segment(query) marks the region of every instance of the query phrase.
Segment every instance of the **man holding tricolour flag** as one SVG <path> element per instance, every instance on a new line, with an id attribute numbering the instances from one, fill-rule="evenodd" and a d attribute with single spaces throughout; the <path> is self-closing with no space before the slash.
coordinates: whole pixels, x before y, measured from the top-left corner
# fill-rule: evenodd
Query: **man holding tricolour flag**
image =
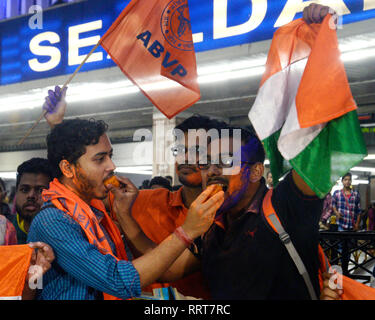
<path id="1" fill-rule="evenodd" d="M 250 118 L 259 136 L 264 140 L 274 133 L 274 143 L 269 146 L 264 143 L 271 162 L 272 172 L 276 182 L 285 169 L 281 166 L 288 164 L 281 154 L 290 161 L 294 169 L 273 189 L 268 191 L 263 176 L 264 149 L 261 142 L 254 133 L 241 129 L 241 144 L 234 143 L 236 128 L 232 128 L 232 135 L 220 137 L 221 143 L 231 147 L 232 163 L 238 163 L 241 169 L 231 174 L 223 153 L 209 146 L 207 152 L 207 162 L 199 164 L 202 175 L 202 187 L 207 188 L 218 183 L 225 190 L 223 205 L 219 208 L 215 221 L 205 235 L 196 241 L 190 252 L 185 250 L 170 270 L 169 277 L 177 276 L 201 266 L 203 277 L 207 281 L 212 299 L 338 299 L 344 289 L 343 299 L 367 299 L 375 297 L 375 290 L 348 278 L 336 276 L 336 288 L 328 288 L 331 278 L 329 266 L 319 245 L 319 233 L 318 226 L 323 202 L 322 197 L 337 179 L 335 175 L 346 171 L 367 154 L 355 115 L 355 105 L 350 93 L 343 67 L 339 60 L 335 30 L 329 29 L 328 8 L 314 4 L 305 9 L 303 19 L 299 19 L 279 29 L 276 33 L 272 43 L 264 79 L 275 80 L 270 85 L 263 80 L 259 95 L 250 113 Z M 310 141 L 322 147 L 316 153 L 325 158 L 315 160 L 308 155 L 303 156 L 313 160 L 294 168 L 294 159 L 302 151 L 311 149 Z M 310 181 L 306 169 L 312 161 L 317 161 L 313 166 L 328 164 L 328 168 L 322 174 L 328 181 Z M 338 135 L 356 137 L 357 144 L 353 149 L 334 138 Z M 300 116 L 299 111 L 306 106 L 308 111 Z M 338 92 L 335 98 L 327 93 Z M 276 138 L 276 133 L 282 138 L 280 143 Z M 350 155 L 350 161 L 345 157 L 344 152 Z M 341 160 L 337 162 L 335 156 L 341 156 Z M 269 90 L 262 93 L 263 86 Z M 272 128 L 264 133 L 265 128 Z M 337 163 L 342 167 L 336 168 Z M 285 145 L 281 144 L 285 138 Z"/>
<path id="2" fill-rule="evenodd" d="M 265 155 L 262 144 L 254 133 L 241 129 L 241 144 L 234 143 L 236 128 L 232 128 L 232 135 L 220 137 L 221 143 L 230 147 L 231 159 L 221 151 L 209 146 L 207 152 L 207 162 L 198 164 L 202 174 L 202 187 L 208 189 L 213 185 L 220 185 L 224 191 L 224 201 L 217 213 L 215 221 L 205 235 L 197 240 L 190 251 L 185 250 L 169 270 L 168 280 L 174 280 L 182 274 L 201 266 L 203 277 L 207 281 L 212 299 L 338 299 L 344 285 L 344 298 L 375 298 L 375 290 L 352 280 L 342 277 L 333 290 L 327 287 L 330 280 L 329 266 L 319 245 L 318 223 L 320 218 L 324 194 L 328 192 L 340 173 L 345 172 L 367 154 L 355 114 L 355 104 L 351 96 L 343 67 L 339 59 L 335 30 L 330 29 L 328 8 L 313 4 L 304 10 L 304 17 L 281 28 L 276 32 L 270 51 L 264 79 L 276 79 L 270 85 L 263 80 L 259 95 L 250 113 L 250 118 L 259 136 L 264 140 L 275 133 L 275 143 L 266 146 L 275 180 L 284 172 L 287 161 L 282 158 L 281 153 L 295 168 L 273 190 L 267 190 L 263 176 L 264 169 L 263 164 Z M 329 179 L 311 183 L 310 175 L 305 170 L 313 159 L 308 153 L 300 167 L 294 165 L 294 159 L 302 151 L 311 149 L 311 141 L 321 147 L 316 153 L 324 159 L 315 159 L 318 165 L 329 164 L 321 176 Z M 356 137 L 357 145 L 352 148 L 333 138 L 338 135 Z M 143 239 L 134 239 L 133 246 L 138 247 L 147 242 Z M 231 162 L 224 161 L 223 157 L 237 164 L 235 170 L 230 174 Z M 348 295 L 356 290 L 357 285 L 361 295 Z M 268 91 L 263 93 L 262 88 L 267 85 Z M 322 138 L 321 142 L 315 142 L 314 138 Z M 264 128 L 271 128 L 267 133 L 263 133 Z M 337 92 L 338 96 L 333 97 L 331 92 Z M 341 156 L 340 161 L 335 160 L 335 156 Z M 281 137 L 277 144 L 276 134 Z M 316 77 L 324 74 L 323 80 Z M 124 233 L 130 232 L 128 224 L 127 229 Z M 348 161 L 345 153 L 351 157 Z M 213 138 L 211 144 L 217 142 Z"/>
<path id="3" fill-rule="evenodd" d="M 322 25 L 313 24 L 309 25 L 300 20 L 296 20 L 276 31 L 269 53 L 266 68 L 256 100 L 249 114 L 252 124 L 263 143 L 270 161 L 271 172 L 276 183 L 285 172 L 292 167 L 321 199 L 329 192 L 336 181 L 366 156 L 367 152 L 359 124 L 355 103 L 353 99 L 340 55 L 336 33 L 330 14 L 324 20 Z"/>

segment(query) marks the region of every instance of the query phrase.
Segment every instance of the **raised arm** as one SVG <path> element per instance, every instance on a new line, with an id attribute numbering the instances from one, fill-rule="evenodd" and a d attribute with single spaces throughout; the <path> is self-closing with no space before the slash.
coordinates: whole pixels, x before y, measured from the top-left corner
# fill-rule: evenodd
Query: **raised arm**
<path id="1" fill-rule="evenodd" d="M 122 229 L 128 239 L 138 252 L 145 255 L 138 258 L 133 262 L 135 267 L 146 275 L 145 282 L 150 278 L 154 270 L 161 268 L 165 270 L 154 279 L 161 281 L 166 282 L 177 280 L 188 274 L 197 270 L 200 264 L 198 259 L 187 249 L 188 243 L 183 241 L 180 237 L 173 233 L 158 246 L 146 237 L 131 215 L 131 206 L 137 193 L 136 188 L 128 179 L 122 177 L 118 177 L 124 186 L 121 188 L 112 188 L 115 198 L 113 206 Z M 190 207 L 185 221 L 181 228 L 184 233 L 192 240 L 205 233 L 212 224 L 214 215 L 223 202 L 223 191 L 211 197 L 214 186 L 208 188 L 194 201 Z M 176 246 L 177 239 L 179 249 L 175 248 L 175 252 L 180 251 L 172 261 L 168 254 L 163 254 L 162 247 Z M 165 263 L 170 264 L 165 269 Z"/>
<path id="2" fill-rule="evenodd" d="M 49 95 L 45 98 L 45 102 L 43 106 L 43 111 L 47 111 L 45 118 L 51 129 L 55 126 L 63 121 L 67 105 L 65 99 L 67 88 L 63 90 L 58 86 L 56 86 L 54 91 L 49 89 L 48 94 Z"/>
<path id="3" fill-rule="evenodd" d="M 327 6 L 320 5 L 313 3 L 303 9 L 303 17 L 304 21 L 308 24 L 317 23 L 322 23 L 326 15 L 329 13 L 335 14 L 334 10 Z M 314 192 L 298 174 L 294 169 L 293 172 L 293 180 L 296 185 L 305 195 L 314 196 L 315 194 Z"/>

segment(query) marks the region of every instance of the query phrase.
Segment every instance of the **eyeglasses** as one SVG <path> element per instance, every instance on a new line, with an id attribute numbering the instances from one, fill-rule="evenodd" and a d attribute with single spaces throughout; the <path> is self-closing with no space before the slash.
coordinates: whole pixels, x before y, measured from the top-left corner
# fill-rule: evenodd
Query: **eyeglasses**
<path id="1" fill-rule="evenodd" d="M 212 159 L 207 159 L 207 163 L 199 163 L 198 165 L 199 169 L 203 170 L 207 170 L 212 166 L 210 165 L 215 165 L 216 167 L 220 169 L 225 168 L 232 168 L 234 164 L 234 162 L 233 157 L 220 157 L 220 160 L 215 159 L 215 161 L 210 160 Z M 251 165 L 256 163 L 255 162 L 241 161 L 239 162 L 243 164 L 247 164 Z"/>
<path id="2" fill-rule="evenodd" d="M 184 155 L 188 152 L 191 154 L 198 154 L 198 153 L 203 151 L 203 147 L 198 145 L 195 145 L 189 148 L 185 147 L 185 145 L 176 145 L 178 146 L 173 146 L 171 149 L 173 156 L 176 157 L 180 155 Z"/>

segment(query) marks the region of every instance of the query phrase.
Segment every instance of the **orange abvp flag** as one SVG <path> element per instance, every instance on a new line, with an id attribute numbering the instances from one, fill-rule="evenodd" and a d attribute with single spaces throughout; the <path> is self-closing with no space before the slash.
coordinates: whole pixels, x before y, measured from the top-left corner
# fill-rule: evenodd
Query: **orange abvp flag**
<path id="1" fill-rule="evenodd" d="M 105 34 L 100 41 L 102 46 L 124 73 L 151 101 L 166 117 L 171 118 L 192 105 L 200 99 L 200 92 L 197 77 L 196 59 L 195 55 L 188 4 L 188 0 L 132 0 Z"/>
<path id="2" fill-rule="evenodd" d="M 29 267 L 31 256 L 33 249 L 26 245 L 13 245 L 11 246 L 0 246 L 0 299 L 21 299 L 22 293 L 25 283 L 26 277 Z"/>

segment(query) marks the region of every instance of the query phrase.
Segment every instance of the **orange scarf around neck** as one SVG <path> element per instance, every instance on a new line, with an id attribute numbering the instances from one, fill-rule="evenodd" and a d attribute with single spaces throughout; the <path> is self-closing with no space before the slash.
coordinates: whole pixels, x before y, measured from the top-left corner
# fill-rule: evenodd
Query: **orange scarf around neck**
<path id="1" fill-rule="evenodd" d="M 44 190 L 42 195 L 45 202 L 50 201 L 58 209 L 66 213 L 79 223 L 87 238 L 90 244 L 95 245 L 102 254 L 110 254 L 118 260 L 128 260 L 126 253 L 124 244 L 119 230 L 113 222 L 106 212 L 104 204 L 101 200 L 93 199 L 90 204 L 93 207 L 101 211 L 104 215 L 102 222 L 102 224 L 110 236 L 115 245 L 117 253 L 117 256 L 115 256 L 99 224 L 99 222 L 96 216 L 88 204 L 85 202 L 77 195 L 62 184 L 55 178 L 50 184 L 48 190 Z M 103 292 L 105 300 L 116 300 L 117 298 Z"/>

